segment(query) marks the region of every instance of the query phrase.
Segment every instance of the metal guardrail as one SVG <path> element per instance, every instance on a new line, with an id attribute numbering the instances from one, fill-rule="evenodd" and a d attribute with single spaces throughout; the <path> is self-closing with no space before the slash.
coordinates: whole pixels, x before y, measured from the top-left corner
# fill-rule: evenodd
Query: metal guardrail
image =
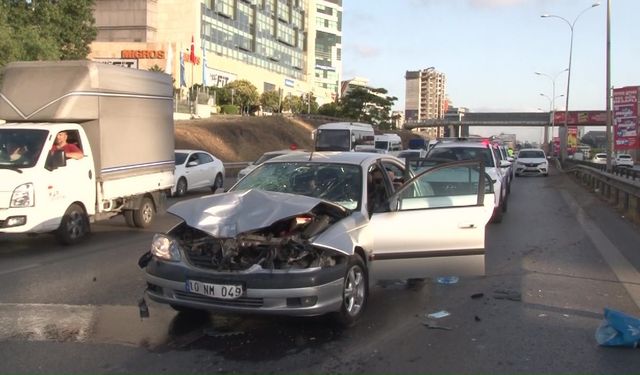
<path id="1" fill-rule="evenodd" d="M 225 168 L 225 177 L 237 177 L 239 171 L 244 168 L 250 164 L 250 162 L 246 161 L 244 162 L 224 162 L 223 164 Z"/>
<path id="2" fill-rule="evenodd" d="M 610 204 L 622 212 L 624 216 L 635 222 L 640 224 L 640 173 L 630 168 L 615 167 L 608 172 L 605 165 L 582 161 L 567 161 L 564 167 L 567 172 L 573 174 L 580 183 L 591 191 L 604 199 Z"/>

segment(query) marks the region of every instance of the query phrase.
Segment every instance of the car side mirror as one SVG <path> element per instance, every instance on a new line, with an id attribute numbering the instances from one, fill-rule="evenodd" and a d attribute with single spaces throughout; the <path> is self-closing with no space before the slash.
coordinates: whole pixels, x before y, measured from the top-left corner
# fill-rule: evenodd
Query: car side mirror
<path id="1" fill-rule="evenodd" d="M 198 162 L 196 161 L 191 161 L 187 163 L 187 167 L 191 167 L 199 165 L 198 164 Z"/>
<path id="2" fill-rule="evenodd" d="M 515 160 L 515 158 L 513 157 L 508 157 L 505 159 L 511 163 L 513 163 Z"/>
<path id="3" fill-rule="evenodd" d="M 510 161 L 505 160 L 501 160 L 499 164 L 501 168 L 505 168 L 510 166 L 512 165 Z"/>

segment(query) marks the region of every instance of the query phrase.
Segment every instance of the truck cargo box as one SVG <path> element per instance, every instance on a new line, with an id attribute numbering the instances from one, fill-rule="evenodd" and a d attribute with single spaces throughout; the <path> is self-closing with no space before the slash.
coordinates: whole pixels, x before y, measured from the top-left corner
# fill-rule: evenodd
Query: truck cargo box
<path id="1" fill-rule="evenodd" d="M 80 124 L 87 134 L 94 154 L 95 169 L 99 181 L 166 170 L 174 170 L 173 90 L 171 76 L 161 73 L 120 67 L 89 61 L 45 61 L 41 62 L 14 62 L 5 66 L 0 91 L 0 117 L 8 122 L 72 122 Z"/>

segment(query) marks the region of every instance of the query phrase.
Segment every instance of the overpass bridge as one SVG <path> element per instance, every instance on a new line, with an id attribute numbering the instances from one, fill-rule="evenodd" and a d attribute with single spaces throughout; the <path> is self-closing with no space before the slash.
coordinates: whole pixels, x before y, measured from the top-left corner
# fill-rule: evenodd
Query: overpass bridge
<path id="1" fill-rule="evenodd" d="M 491 126 L 502 127 L 500 126 L 519 127 L 544 127 L 551 126 L 551 114 L 547 112 L 468 112 L 455 115 L 447 115 L 442 119 L 435 119 L 419 121 L 408 121 L 404 123 L 403 128 L 411 130 L 416 128 L 437 127 L 442 127 Z M 606 125 L 606 113 L 603 111 L 569 111 L 569 119 L 568 126 L 602 126 Z M 556 111 L 554 124 L 557 126 L 564 126 L 564 121 L 565 113 Z"/>

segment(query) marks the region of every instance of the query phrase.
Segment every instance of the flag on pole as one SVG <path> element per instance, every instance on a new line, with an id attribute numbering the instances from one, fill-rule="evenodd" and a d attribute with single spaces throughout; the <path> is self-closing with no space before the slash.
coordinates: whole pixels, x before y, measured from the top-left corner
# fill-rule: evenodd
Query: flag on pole
<path id="1" fill-rule="evenodd" d="M 195 46 L 194 43 L 194 36 L 192 36 L 192 37 L 189 60 L 192 64 L 196 64 Z"/>
<path id="2" fill-rule="evenodd" d="M 202 62 L 202 83 L 203 87 L 209 86 L 208 85 L 207 80 L 207 67 L 206 52 L 205 47 L 204 40 L 202 40 L 202 57 L 203 55 Z"/>
<path id="3" fill-rule="evenodd" d="M 180 57 L 179 62 L 180 60 L 180 87 L 186 87 L 185 72 L 184 58 L 184 54 L 182 48 L 180 48 L 179 53 Z"/>
<path id="4" fill-rule="evenodd" d="M 165 73 L 169 75 L 172 75 L 173 57 L 173 53 L 171 44 L 169 44 L 166 56 L 165 69 Z"/>

